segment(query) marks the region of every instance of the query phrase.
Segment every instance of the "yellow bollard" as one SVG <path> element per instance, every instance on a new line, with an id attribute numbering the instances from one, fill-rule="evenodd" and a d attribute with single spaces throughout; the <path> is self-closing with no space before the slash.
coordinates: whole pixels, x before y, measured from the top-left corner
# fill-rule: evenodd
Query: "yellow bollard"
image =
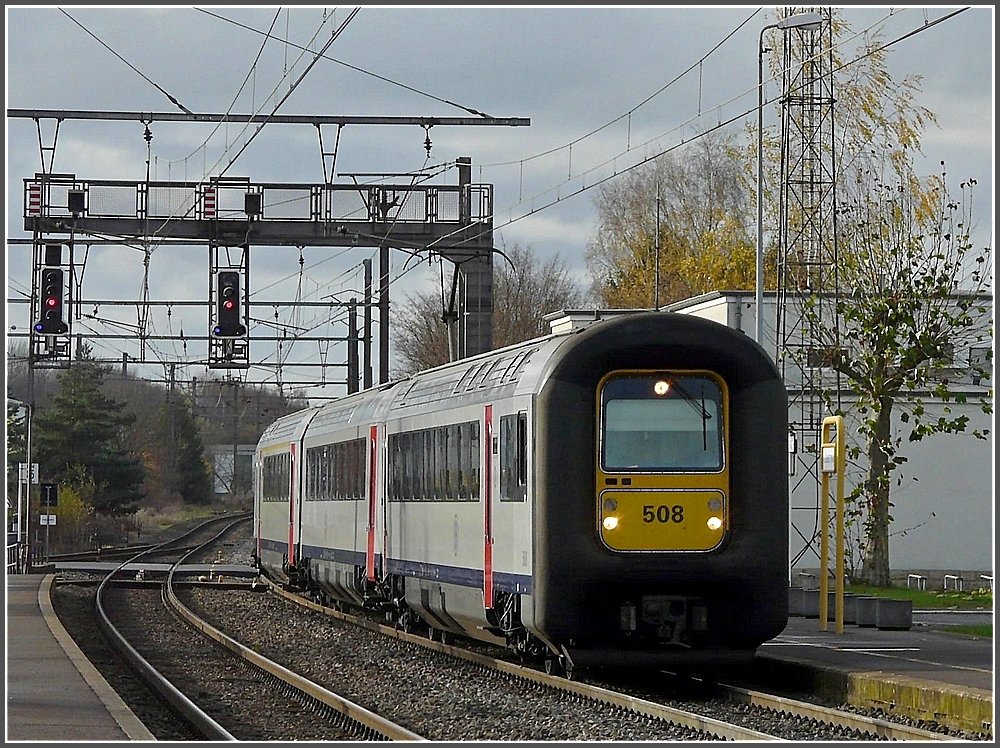
<path id="1" fill-rule="evenodd" d="M 837 477 L 835 540 L 835 633 L 843 633 L 844 601 L 844 481 L 846 469 L 845 439 L 842 416 L 830 416 L 823 419 L 821 449 L 821 510 L 820 591 L 819 610 L 821 631 L 827 631 L 828 605 L 828 573 L 829 475 L 834 472 Z M 832 442 L 830 436 L 831 428 L 835 430 Z"/>

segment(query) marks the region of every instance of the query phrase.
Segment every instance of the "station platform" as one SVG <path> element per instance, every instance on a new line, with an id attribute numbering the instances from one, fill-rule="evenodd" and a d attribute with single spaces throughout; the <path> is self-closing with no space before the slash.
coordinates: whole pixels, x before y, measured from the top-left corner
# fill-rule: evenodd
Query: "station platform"
<path id="1" fill-rule="evenodd" d="M 974 614 L 949 613 L 938 611 L 913 611 L 913 626 L 908 630 L 891 630 L 845 625 L 842 633 L 836 633 L 834 621 L 829 622 L 827 631 L 819 631 L 819 619 L 793 616 L 782 634 L 758 648 L 754 669 L 779 683 L 803 685 L 834 700 L 859 706 L 874 706 L 890 712 L 947 725 L 956 729 L 993 734 L 994 648 L 992 638 L 975 638 L 943 632 L 939 627 L 951 623 L 992 622 L 992 613 Z"/>
<path id="2" fill-rule="evenodd" d="M 9 574 L 6 583 L 7 707 L 6 742 L 23 741 L 61 742 L 68 741 L 155 740 L 153 736 L 80 650 L 60 622 L 51 605 L 50 592 L 53 576 L 39 574 L 17 575 Z"/>
<path id="3" fill-rule="evenodd" d="M 213 579 L 219 577 L 255 578 L 259 573 L 256 568 L 248 565 L 221 563 L 196 563 L 179 565 L 176 573 L 181 576 L 192 576 Z M 87 561 L 61 561 L 49 563 L 45 568 L 48 572 L 67 572 L 110 573 L 123 565 L 119 562 Z M 123 572 L 136 572 L 166 574 L 173 565 L 166 563 L 144 562 L 131 562 L 122 567 Z"/>

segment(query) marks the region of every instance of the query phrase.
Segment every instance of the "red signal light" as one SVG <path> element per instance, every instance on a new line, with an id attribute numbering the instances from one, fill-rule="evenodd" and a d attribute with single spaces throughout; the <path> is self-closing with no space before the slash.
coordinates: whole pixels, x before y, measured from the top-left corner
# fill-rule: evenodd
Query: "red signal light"
<path id="1" fill-rule="evenodd" d="M 37 320 L 33 327 L 35 331 L 44 335 L 54 335 L 65 334 L 68 330 L 68 326 L 63 319 L 64 271 L 57 267 L 47 267 L 42 269 L 41 282 L 41 292 L 39 296 L 40 305 Z"/>
<path id="2" fill-rule="evenodd" d="M 212 329 L 215 336 L 222 337 L 239 337 L 246 334 L 246 328 L 240 319 L 243 300 L 240 294 L 240 273 L 233 271 L 220 271 L 217 276 L 217 290 L 216 323 Z"/>

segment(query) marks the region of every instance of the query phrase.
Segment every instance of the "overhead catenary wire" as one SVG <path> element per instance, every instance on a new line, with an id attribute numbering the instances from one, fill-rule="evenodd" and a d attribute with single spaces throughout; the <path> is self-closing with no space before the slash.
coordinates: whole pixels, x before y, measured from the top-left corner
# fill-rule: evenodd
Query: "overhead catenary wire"
<path id="1" fill-rule="evenodd" d="M 572 147 L 618 123 L 624 119 L 628 120 L 634 113 L 677 83 L 693 70 L 700 67 L 709 57 L 719 49 L 762 10 L 758 8 L 740 23 L 696 62 L 691 65 L 664 85 L 622 114 L 563 145 L 547 149 L 532 155 L 517 159 L 480 165 L 480 169 L 503 166 L 522 164 Z"/>
<path id="2" fill-rule="evenodd" d="M 414 87 L 350 64 L 338 59 L 321 55 L 322 58 L 347 68 L 425 97 L 465 111 L 476 116 L 492 119 L 491 116 L 471 107 L 425 92 Z M 252 27 L 201 8 L 194 9 L 217 19 L 255 33 L 270 36 L 270 32 L 266 33 Z M 292 47 L 302 48 L 287 40 L 281 40 Z"/>
<path id="3" fill-rule="evenodd" d="M 231 167 L 268 123 L 270 119 L 290 96 L 314 66 L 319 58 L 318 54 L 279 101 L 251 135 L 236 154 L 217 176 L 222 177 Z M 320 53 L 325 52 L 339 36 L 360 10 L 356 7 L 334 32 L 324 46 Z M 185 218 L 194 210 L 195 204 L 192 202 L 182 216 L 171 215 L 161 224 L 157 231 L 162 232 L 169 226 L 171 221 Z M 222 162 L 229 151 L 228 146 L 213 165 L 204 171 L 203 175 L 198 181 L 195 189 L 201 186 L 209 174 Z M 251 123 L 247 122 L 241 132 L 245 132 Z M 257 115 L 263 110 L 263 106 L 253 114 Z M 313 38 L 317 36 L 323 25 L 317 30 Z M 277 85 L 273 94 L 277 92 Z M 151 248 L 157 248 L 158 244 Z"/>
<path id="4" fill-rule="evenodd" d="M 573 180 L 566 180 L 504 210 L 511 210 L 519 205 L 555 191 L 556 197 L 537 207 L 532 207 L 522 214 L 511 218 L 500 224 L 495 223 L 499 212 L 493 212 L 493 231 L 499 230 L 590 190 L 624 174 L 743 119 L 757 110 L 755 105 L 692 135 L 686 139 L 658 151 L 620 169 L 616 167 L 614 172 L 587 183 L 563 195 L 561 190 Z M 915 29 L 882 45 L 877 49 L 870 49 L 838 66 L 830 72 L 835 73 L 858 63 L 880 50 L 885 49 L 951 18 L 968 9 L 962 8 Z M 700 117 L 692 117 L 681 124 L 646 141 L 642 146 L 647 146 L 695 122 Z M 588 175 L 597 170 L 614 164 L 629 152 L 624 151 L 583 172 L 578 178 Z M 724 106 L 745 97 L 750 91 L 746 91 L 707 111 L 718 111 Z M 438 238 L 427 247 L 429 251 L 437 243 L 451 239 L 457 231 Z M 466 237 L 465 241 L 473 241 L 481 237 L 482 233 Z M 764 104 L 773 104 L 778 97 L 765 100 Z M 816 56 L 826 53 L 821 50 Z"/>
<path id="5" fill-rule="evenodd" d="M 253 62 L 250 67 L 243 81 L 226 110 L 225 115 L 227 116 L 231 114 L 235 105 L 247 84 L 255 73 L 258 65 L 267 43 L 270 38 L 270 30 L 274 28 L 280 14 L 280 7 L 275 13 L 268 31 L 268 35 L 262 43 Z M 202 144 L 187 156 L 182 159 L 167 160 L 168 166 L 173 163 L 185 162 L 196 154 L 200 150 L 207 147 L 209 142 L 223 125 L 224 120 L 217 122 L 215 126 Z"/>
<path id="6" fill-rule="evenodd" d="M 91 31 L 78 20 L 71 15 L 63 8 L 58 9 L 62 13 L 85 32 L 99 43 L 132 70 L 162 93 L 174 104 L 182 111 L 187 114 L 193 114 L 193 112 L 183 105 L 171 94 L 141 71 Z"/>
<path id="7" fill-rule="evenodd" d="M 596 182 L 592 184 L 586 185 L 577 191 L 563 196 L 560 199 L 553 201 L 547 205 L 533 209 L 530 213 L 517 217 L 506 223 L 497 226 L 498 229 L 502 228 L 515 222 L 554 205 L 558 202 L 560 202 L 598 185 L 601 182 Z M 929 23 L 925 21 L 925 25 L 891 41 L 881 46 L 880 49 L 885 49 L 901 41 L 942 22 L 962 11 L 960 10 L 945 17 L 941 18 Z M 704 135 L 696 135 L 695 137 L 687 139 L 684 143 L 679 143 L 671 146 L 657 155 L 671 151 L 695 140 Z M 650 159 L 645 159 L 644 161 L 630 166 L 601 181 L 604 181 L 632 169 L 637 168 Z M 857 62 L 868 55 L 863 55 L 842 65 L 837 68 L 839 70 Z M 392 280 L 395 280 L 409 273 L 413 268 L 404 268 L 403 272 L 397 274 Z M 719 126 L 732 124 L 738 117 L 719 124 Z M 751 110 L 747 110 L 742 116 L 749 114 Z M 773 104 L 773 98 L 767 102 Z"/>

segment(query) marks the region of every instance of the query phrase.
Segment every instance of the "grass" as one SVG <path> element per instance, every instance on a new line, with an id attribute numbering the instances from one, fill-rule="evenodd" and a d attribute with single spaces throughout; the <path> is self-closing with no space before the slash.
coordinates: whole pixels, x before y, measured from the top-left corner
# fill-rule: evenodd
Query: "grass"
<path id="1" fill-rule="evenodd" d="M 945 632 L 981 638 L 993 638 L 993 626 L 989 624 L 982 624 L 980 625 L 958 625 L 941 627 L 940 630 Z"/>
<path id="2" fill-rule="evenodd" d="M 929 610 L 975 610 L 992 611 L 993 597 L 989 590 L 960 591 L 925 591 L 902 587 L 881 588 L 859 585 L 848 585 L 846 591 L 856 594 L 906 600 L 912 600 L 914 609 Z M 993 635 L 993 624 L 974 624 L 962 625 L 933 626 L 938 630 L 959 635 L 991 639 Z"/>
<path id="3" fill-rule="evenodd" d="M 912 600 L 914 609 L 967 610 L 993 610 L 993 595 L 989 590 L 959 591 L 952 590 L 944 591 L 928 591 L 899 587 L 882 588 L 859 585 L 849 585 L 845 591 L 856 594 L 906 600 Z"/>

